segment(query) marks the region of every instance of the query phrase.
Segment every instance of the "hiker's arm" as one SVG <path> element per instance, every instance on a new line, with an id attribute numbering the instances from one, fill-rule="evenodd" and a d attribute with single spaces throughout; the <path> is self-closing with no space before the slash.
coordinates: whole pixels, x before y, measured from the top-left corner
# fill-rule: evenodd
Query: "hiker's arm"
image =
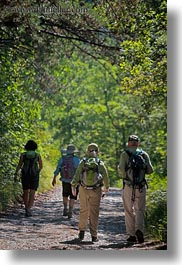
<path id="1" fill-rule="evenodd" d="M 54 175 L 52 181 L 52 185 L 53 187 L 56 183 L 56 178 L 60 172 L 61 171 L 61 167 L 63 159 L 61 157 L 60 160 L 59 159 L 55 172 L 54 170 Z"/>
<path id="2" fill-rule="evenodd" d="M 126 158 L 127 154 L 124 152 L 122 152 L 120 156 L 119 164 L 118 167 L 118 171 L 119 175 L 123 180 L 126 176 Z"/>
<path id="3" fill-rule="evenodd" d="M 38 159 L 39 167 L 39 172 L 42 170 L 43 166 L 43 164 L 41 156 L 39 156 L 39 161 Z"/>
<path id="4" fill-rule="evenodd" d="M 15 183 L 17 181 L 17 177 L 18 173 L 22 166 L 23 162 L 23 154 L 21 154 L 18 164 L 15 171 L 14 178 Z"/>
<path id="5" fill-rule="evenodd" d="M 103 163 L 100 167 L 100 172 L 103 177 L 104 185 L 104 192 L 108 192 L 109 190 L 109 177 L 107 169 Z"/>
<path id="6" fill-rule="evenodd" d="M 146 172 L 144 173 L 149 174 L 153 173 L 154 170 L 152 165 L 150 159 L 149 155 L 146 153 L 145 154 L 145 158 L 147 169 L 146 167 Z"/>
<path id="7" fill-rule="evenodd" d="M 80 177 L 82 173 L 84 164 L 84 163 L 83 159 L 79 164 L 77 168 L 74 176 L 72 181 L 71 182 L 71 187 L 73 196 L 76 196 L 76 188 L 80 183 Z"/>
<path id="8" fill-rule="evenodd" d="M 18 164 L 16 168 L 15 175 L 17 175 L 19 170 L 21 169 L 23 162 L 23 154 L 21 154 Z"/>

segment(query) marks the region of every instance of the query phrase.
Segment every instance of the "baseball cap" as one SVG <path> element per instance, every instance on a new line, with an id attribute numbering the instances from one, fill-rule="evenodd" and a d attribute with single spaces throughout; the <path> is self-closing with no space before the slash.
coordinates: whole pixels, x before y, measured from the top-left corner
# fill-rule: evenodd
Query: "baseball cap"
<path id="1" fill-rule="evenodd" d="M 92 143 L 88 145 L 87 150 L 90 151 L 98 151 L 98 145 L 96 143 Z"/>
<path id="2" fill-rule="evenodd" d="M 135 142 L 139 142 L 139 137 L 136 135 L 130 135 L 128 139 L 128 143 L 130 141 Z"/>

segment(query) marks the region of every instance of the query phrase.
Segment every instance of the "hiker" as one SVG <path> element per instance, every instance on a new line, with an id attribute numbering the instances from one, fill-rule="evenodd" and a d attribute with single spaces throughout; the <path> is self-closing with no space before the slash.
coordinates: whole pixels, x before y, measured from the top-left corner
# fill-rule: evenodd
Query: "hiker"
<path id="1" fill-rule="evenodd" d="M 73 144 L 68 144 L 67 149 L 63 149 L 62 152 L 62 157 L 59 159 L 56 170 L 54 172 L 54 176 L 52 182 L 53 187 L 56 183 L 56 178 L 59 174 L 59 172 L 61 176 L 60 180 L 62 181 L 62 187 L 63 205 L 64 209 L 63 210 L 63 216 L 68 216 L 69 219 L 72 218 L 73 210 L 75 201 L 77 198 L 78 192 L 78 187 L 75 195 L 72 194 L 71 185 L 70 183 L 72 180 L 77 167 L 80 161 L 79 157 L 75 154 L 79 152 L 78 151 Z"/>
<path id="2" fill-rule="evenodd" d="M 35 151 L 38 147 L 36 142 L 32 140 L 29 140 L 26 144 L 24 148 L 25 148 L 26 152 L 22 153 L 20 156 L 19 162 L 16 168 L 14 181 L 15 180 L 16 182 L 19 170 L 21 169 L 21 178 L 23 193 L 23 199 L 25 207 L 25 216 L 28 217 L 32 216 L 32 214 L 31 209 L 34 203 L 36 189 L 37 191 L 39 184 L 39 176 L 40 172 L 43 168 L 42 159 L 39 153 Z"/>
<path id="3" fill-rule="evenodd" d="M 79 225 L 79 239 L 81 242 L 84 238 L 84 235 L 89 221 L 90 234 L 92 238 L 92 242 L 98 242 L 98 224 L 100 203 L 102 195 L 102 192 L 107 192 L 108 192 L 109 188 L 109 179 L 107 170 L 104 164 L 98 157 L 99 150 L 97 144 L 92 143 L 88 145 L 86 153 L 86 157 L 82 159 L 77 169 L 73 179 L 71 183 L 72 185 L 72 191 L 76 196 L 76 187 L 80 184 L 79 191 L 80 208 Z M 104 187 L 103 191 L 102 190 L 103 185 Z"/>
<path id="4" fill-rule="evenodd" d="M 130 135 L 128 139 L 128 145 L 126 149 L 121 153 L 118 168 L 119 173 L 123 180 L 123 202 L 124 206 L 125 216 L 126 231 L 129 236 L 127 239 L 128 242 L 133 243 L 137 242 L 142 244 L 144 241 L 144 214 L 146 203 L 146 193 L 147 183 L 145 178 L 145 174 L 150 174 L 154 171 L 148 154 L 146 152 L 139 148 L 139 139 L 137 135 Z"/>

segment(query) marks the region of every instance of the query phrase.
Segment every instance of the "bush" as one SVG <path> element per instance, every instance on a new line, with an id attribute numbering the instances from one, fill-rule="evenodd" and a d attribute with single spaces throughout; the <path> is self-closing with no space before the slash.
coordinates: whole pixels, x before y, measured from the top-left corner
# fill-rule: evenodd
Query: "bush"
<path id="1" fill-rule="evenodd" d="M 167 183 L 166 178 L 159 179 L 161 178 L 157 177 L 150 184 L 149 189 L 152 188 L 152 190 L 148 192 L 147 200 L 146 221 L 146 227 L 148 234 L 149 232 L 150 237 L 158 239 L 162 241 L 167 242 L 167 193 L 166 189 Z"/>
<path id="2" fill-rule="evenodd" d="M 50 161 L 44 160 L 43 163 L 43 168 L 40 174 L 40 178 L 38 192 L 44 192 L 52 188 L 52 183 L 53 173 L 55 169 L 53 167 L 49 162 Z"/>

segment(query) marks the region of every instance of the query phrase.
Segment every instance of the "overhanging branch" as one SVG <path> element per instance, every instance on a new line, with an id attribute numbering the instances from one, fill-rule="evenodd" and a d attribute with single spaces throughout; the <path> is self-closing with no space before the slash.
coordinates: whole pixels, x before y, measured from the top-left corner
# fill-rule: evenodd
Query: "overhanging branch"
<path id="1" fill-rule="evenodd" d="M 41 30 L 41 32 L 47 34 L 52 35 L 52 36 L 61 38 L 70 40 L 74 40 L 89 44 L 90 45 L 97 46 L 105 49 L 118 51 L 122 51 L 123 50 L 119 47 L 115 46 L 111 46 L 105 45 L 101 43 L 96 43 L 96 42 L 85 39 L 80 36 L 78 37 L 68 36 L 64 35 L 54 32 L 47 30 Z"/>

